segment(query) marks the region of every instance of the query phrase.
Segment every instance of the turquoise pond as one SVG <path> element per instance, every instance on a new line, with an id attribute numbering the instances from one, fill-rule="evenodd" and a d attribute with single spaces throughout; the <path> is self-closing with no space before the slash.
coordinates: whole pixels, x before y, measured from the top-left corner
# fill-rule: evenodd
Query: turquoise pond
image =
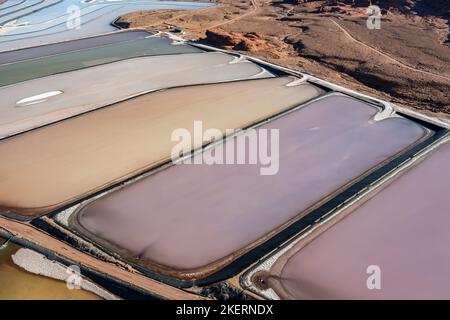
<path id="1" fill-rule="evenodd" d="M 215 5 L 211 3 L 177 2 L 173 1 L 127 0 L 49 0 L 45 1 L 39 0 L 26 0 L 24 1 L 8 1 L 0 6 L 0 51 L 6 51 L 20 48 L 75 39 L 118 30 L 111 23 L 120 16 L 132 12 L 144 10 L 179 9 L 186 10 L 203 8 Z"/>

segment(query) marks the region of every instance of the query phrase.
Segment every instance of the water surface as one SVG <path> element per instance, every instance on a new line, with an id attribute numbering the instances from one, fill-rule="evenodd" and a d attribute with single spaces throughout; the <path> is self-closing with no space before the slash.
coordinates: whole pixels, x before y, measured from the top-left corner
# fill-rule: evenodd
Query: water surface
<path id="1" fill-rule="evenodd" d="M 450 295 L 450 250 L 448 246 L 450 239 L 450 203 L 447 198 L 450 187 L 450 142 L 439 148 L 423 161 L 386 186 L 361 206 L 353 208 L 349 215 L 316 238 L 304 248 L 295 248 L 288 254 L 293 256 L 285 263 L 281 261 L 273 269 L 281 269 L 281 278 L 276 271 L 272 283 L 282 297 L 300 299 L 448 299 Z M 371 264 L 380 267 L 380 278 L 381 290 L 369 290 L 365 284 L 369 275 L 366 271 Z"/>
<path id="2" fill-rule="evenodd" d="M 0 51 L 4 51 L 57 42 L 71 40 L 117 30 L 111 23 L 119 17 L 128 13 L 143 10 L 178 9 L 183 10 L 204 8 L 215 4 L 210 3 L 166 1 L 127 0 L 109 1 L 97 1 L 84 4 L 80 1 L 68 0 L 64 0 L 36 11 L 30 12 L 19 10 L 3 17 L 4 26 L 0 31 L 2 35 L 0 39 Z M 80 24 L 80 28 L 68 28 L 67 19 L 70 15 L 66 10 L 73 4 L 79 6 L 81 15 Z M 2 21 L 2 17 L 0 17 L 0 24 Z"/>
<path id="3" fill-rule="evenodd" d="M 101 300 L 98 296 L 87 291 L 81 290 L 72 290 L 68 289 L 65 282 L 33 274 L 26 271 L 13 262 L 11 256 L 22 247 L 10 242 L 5 249 L 0 250 L 0 300 Z M 4 243 L 6 240 L 0 237 L 0 243 Z"/>

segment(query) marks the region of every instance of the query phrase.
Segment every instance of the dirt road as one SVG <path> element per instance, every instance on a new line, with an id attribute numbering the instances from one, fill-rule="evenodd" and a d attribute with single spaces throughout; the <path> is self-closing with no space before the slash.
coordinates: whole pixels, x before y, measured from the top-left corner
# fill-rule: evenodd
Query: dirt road
<path id="1" fill-rule="evenodd" d="M 349 38 L 353 41 L 382 56 L 388 60 L 405 68 L 413 71 L 422 73 L 433 77 L 437 77 L 446 80 L 450 80 L 450 76 L 443 75 L 419 69 L 409 65 L 383 52 L 357 39 L 353 36 L 341 25 L 333 18 L 327 19 L 334 24 Z"/>

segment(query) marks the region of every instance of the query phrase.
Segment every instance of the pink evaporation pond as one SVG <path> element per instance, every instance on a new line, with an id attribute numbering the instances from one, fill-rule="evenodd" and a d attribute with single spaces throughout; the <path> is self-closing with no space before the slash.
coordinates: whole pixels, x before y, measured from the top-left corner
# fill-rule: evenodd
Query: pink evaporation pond
<path id="1" fill-rule="evenodd" d="M 426 135 L 426 129 L 404 118 L 390 118 L 377 122 L 371 120 L 379 110 L 358 100 L 344 96 L 332 95 L 286 115 L 258 128 L 263 129 L 279 129 L 279 172 L 274 175 L 261 175 L 259 165 L 177 165 L 161 171 L 92 202 L 79 211 L 77 221 L 84 231 L 103 244 L 127 253 L 128 257 L 138 258 L 142 264 L 154 263 L 178 270 L 191 270 L 222 262 L 233 253 L 245 251 L 266 235 L 292 219 L 302 215 L 308 208 L 387 159 L 408 148 Z M 245 134 L 233 139 L 245 139 Z"/>
<path id="2" fill-rule="evenodd" d="M 281 284 L 286 298 L 307 299 L 448 299 L 450 295 L 450 203 L 448 199 L 450 187 L 450 143 L 446 143 L 438 148 L 422 162 L 405 173 L 381 190 L 377 194 L 292 256 L 285 265 L 275 287 Z"/>

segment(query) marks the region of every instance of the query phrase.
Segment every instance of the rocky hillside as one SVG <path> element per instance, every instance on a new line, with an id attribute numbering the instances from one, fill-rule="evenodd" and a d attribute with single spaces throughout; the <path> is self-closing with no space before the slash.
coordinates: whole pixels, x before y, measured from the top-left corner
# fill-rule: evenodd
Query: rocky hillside
<path id="1" fill-rule="evenodd" d="M 443 18 L 450 19 L 450 0 L 328 0 L 326 1 L 322 1 L 324 6 L 338 6 L 341 4 L 349 5 L 353 7 L 367 7 L 371 5 L 377 5 L 386 12 L 387 11 L 396 12 L 406 14 L 415 14 L 423 16 L 433 16 Z M 312 2 L 317 2 L 314 0 L 298 0 L 299 3 Z"/>

